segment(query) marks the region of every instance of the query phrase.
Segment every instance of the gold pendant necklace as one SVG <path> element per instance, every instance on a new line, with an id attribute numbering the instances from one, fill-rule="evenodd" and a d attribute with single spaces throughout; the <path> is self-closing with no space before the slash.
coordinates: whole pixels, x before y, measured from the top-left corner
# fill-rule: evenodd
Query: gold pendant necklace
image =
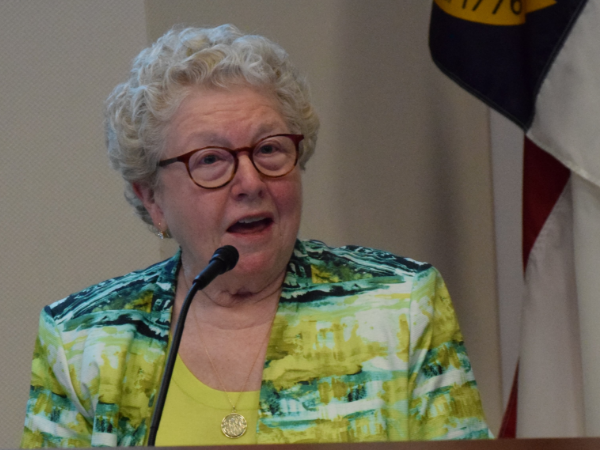
<path id="1" fill-rule="evenodd" d="M 237 413 L 234 407 L 231 413 L 224 417 L 221 423 L 221 429 L 223 433 L 226 437 L 234 439 L 240 437 L 244 435 L 247 429 L 247 422 L 244 416 Z"/>
<path id="2" fill-rule="evenodd" d="M 245 433 L 248 426 L 246 418 L 236 411 L 236 405 L 246 389 L 249 379 L 263 347 L 270 335 L 270 327 L 265 337 L 260 346 L 249 372 L 243 387 L 235 403 L 232 402 L 228 394 L 221 377 L 215 365 L 201 336 L 201 342 L 212 368 L 218 379 L 223 392 L 232 407 L 232 411 L 223 418 L 221 422 L 221 431 L 227 438 L 236 439 L 242 437 Z M 200 336 L 200 329 L 198 326 L 196 315 L 194 313 L 194 317 L 197 325 L 198 333 Z"/>
<path id="3" fill-rule="evenodd" d="M 199 338 L 207 357 L 216 376 L 223 392 L 232 408 L 232 411 L 223 418 L 221 422 L 221 431 L 227 438 L 234 439 L 240 438 L 246 433 L 248 426 L 246 418 L 236 411 L 236 406 L 247 386 L 254 367 L 257 361 L 263 347 L 270 337 L 271 327 L 269 327 L 268 331 L 260 346 L 249 372 L 243 387 L 235 403 L 232 402 L 228 394 L 221 377 L 209 353 L 202 335 L 200 329 L 195 310 L 194 317 Z M 184 274 L 182 274 L 186 285 L 188 284 Z"/>

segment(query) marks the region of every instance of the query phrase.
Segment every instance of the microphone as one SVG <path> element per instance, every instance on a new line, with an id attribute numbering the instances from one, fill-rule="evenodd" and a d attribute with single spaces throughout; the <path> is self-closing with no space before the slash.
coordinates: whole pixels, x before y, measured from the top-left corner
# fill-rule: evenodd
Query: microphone
<path id="1" fill-rule="evenodd" d="M 239 254 L 236 248 L 229 245 L 218 248 L 214 253 L 205 269 L 200 272 L 195 278 L 183 304 L 172 339 L 171 348 L 167 359 L 159 393 L 156 401 L 156 405 L 152 419 L 148 441 L 148 446 L 155 446 L 156 436 L 162 415 L 163 410 L 179 347 L 188 311 L 192 301 L 197 291 L 205 288 L 209 284 L 218 276 L 234 268 L 237 263 L 239 258 Z"/>
<path id="2" fill-rule="evenodd" d="M 207 286 L 216 277 L 234 268 L 239 258 L 239 254 L 236 248 L 230 245 L 226 245 L 216 250 L 213 255 L 207 266 L 193 281 L 191 289 L 196 285 L 196 290 L 200 290 Z"/>

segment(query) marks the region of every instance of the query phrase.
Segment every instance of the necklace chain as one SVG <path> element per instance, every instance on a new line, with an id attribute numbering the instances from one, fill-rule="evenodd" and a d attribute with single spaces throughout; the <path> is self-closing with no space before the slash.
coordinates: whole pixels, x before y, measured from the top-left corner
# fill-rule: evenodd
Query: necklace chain
<path id="1" fill-rule="evenodd" d="M 210 355 L 201 331 L 195 309 L 193 314 L 197 332 L 199 338 L 202 346 L 224 394 L 232 408 L 232 412 L 224 417 L 221 423 L 221 430 L 226 437 L 235 439 L 244 435 L 247 428 L 247 422 L 245 418 L 236 412 L 236 406 L 245 391 L 254 368 L 263 347 L 268 340 L 272 326 L 272 322 L 260 346 L 246 378 L 245 382 L 235 403 L 231 399 L 220 375 Z M 187 289 L 189 292 L 189 285 L 182 267 L 182 276 Z"/>
<path id="2" fill-rule="evenodd" d="M 232 402 L 225 387 L 222 379 L 219 372 L 216 367 L 208 351 L 205 341 L 202 336 L 198 323 L 196 315 L 194 313 L 194 317 L 196 324 L 201 343 L 209 361 L 214 372 L 224 393 L 232 407 L 232 411 L 236 413 L 236 406 L 244 391 L 245 391 L 252 373 L 262 349 L 267 340 L 270 335 L 270 326 L 266 335 L 261 344 L 247 376 L 245 382 L 235 403 Z"/>

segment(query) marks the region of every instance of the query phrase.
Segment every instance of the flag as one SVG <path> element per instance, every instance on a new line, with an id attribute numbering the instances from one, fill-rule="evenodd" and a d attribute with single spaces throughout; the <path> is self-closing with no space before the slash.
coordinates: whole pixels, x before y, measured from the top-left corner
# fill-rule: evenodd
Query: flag
<path id="1" fill-rule="evenodd" d="M 600 0 L 433 0 L 429 40 L 432 57 L 437 66 L 457 83 L 522 128 L 525 133 L 523 168 L 523 257 L 526 292 L 523 302 L 519 364 L 499 437 L 558 437 L 600 435 L 600 344 L 600 262 L 600 48 Z"/>

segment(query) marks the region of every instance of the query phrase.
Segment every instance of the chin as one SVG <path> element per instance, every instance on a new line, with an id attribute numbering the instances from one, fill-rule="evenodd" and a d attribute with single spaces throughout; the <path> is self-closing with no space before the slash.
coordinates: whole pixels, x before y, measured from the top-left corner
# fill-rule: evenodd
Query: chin
<path id="1" fill-rule="evenodd" d="M 265 251 L 259 251 L 248 254 L 241 252 L 239 260 L 233 272 L 239 276 L 247 275 L 257 277 L 265 276 L 270 278 L 275 275 L 278 275 L 286 269 L 289 257 L 282 254 Z"/>

